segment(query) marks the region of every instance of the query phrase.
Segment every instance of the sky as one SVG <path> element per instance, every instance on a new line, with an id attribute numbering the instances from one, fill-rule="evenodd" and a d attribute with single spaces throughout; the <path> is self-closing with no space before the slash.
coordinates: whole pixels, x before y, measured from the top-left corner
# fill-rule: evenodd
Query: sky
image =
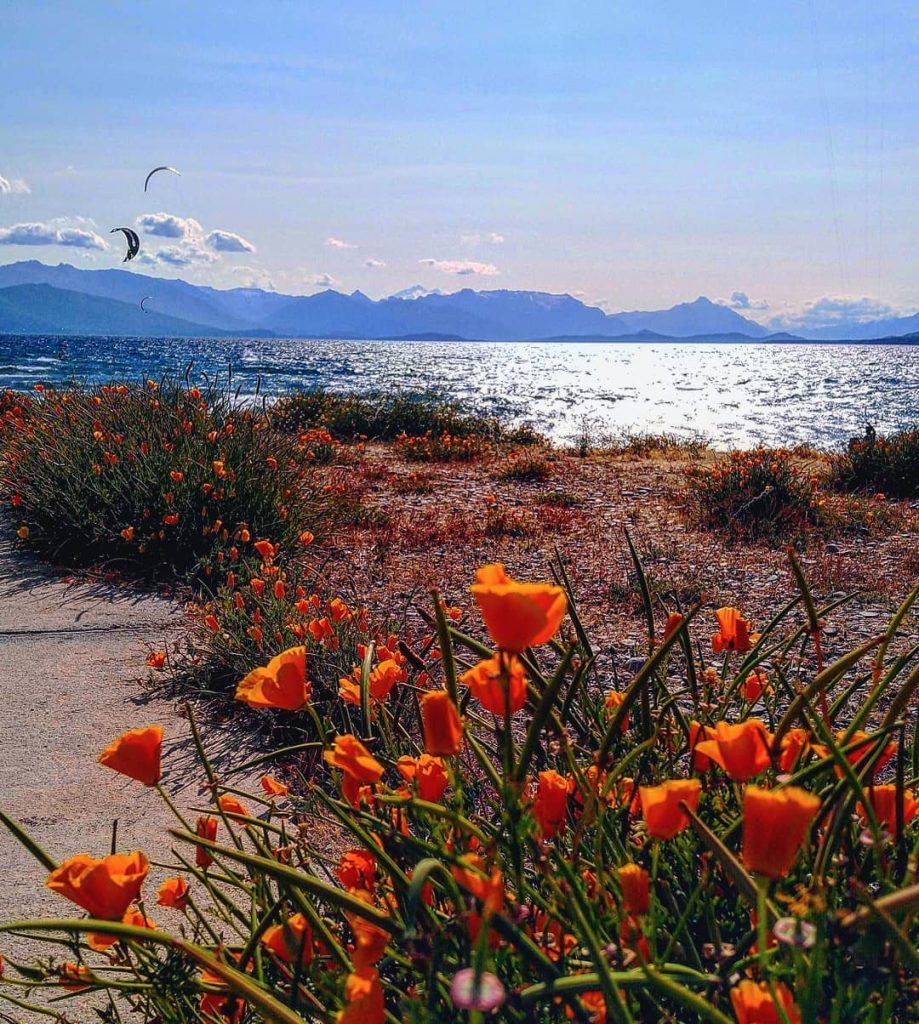
<path id="1" fill-rule="evenodd" d="M 375 298 L 418 284 L 428 289 L 503 288 L 567 292 L 607 310 L 655 309 L 706 295 L 764 323 L 792 327 L 919 310 L 916 227 L 919 223 L 919 8 L 908 0 L 776 0 L 756 5 L 727 0 L 616 0 L 510 3 L 426 0 L 273 0 L 272 4 L 156 1 L 6 3 L 0 8 L 0 264 L 30 258 L 91 268 L 118 267 L 125 248 L 110 227 L 132 226 L 142 234 L 142 252 L 131 268 L 220 287 L 257 286 L 293 293 L 359 289 Z M 160 173 L 143 193 L 146 171 L 161 163 L 179 168 L 182 177 Z"/>

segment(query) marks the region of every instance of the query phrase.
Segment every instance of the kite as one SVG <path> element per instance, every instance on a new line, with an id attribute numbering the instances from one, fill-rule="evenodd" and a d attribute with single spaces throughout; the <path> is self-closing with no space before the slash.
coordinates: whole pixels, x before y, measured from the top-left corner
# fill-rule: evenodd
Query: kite
<path id="1" fill-rule="evenodd" d="M 153 175 L 161 171 L 167 171 L 176 175 L 181 176 L 180 172 L 176 169 L 170 166 L 163 165 L 157 167 L 150 171 L 146 177 L 144 185 L 144 192 L 147 193 L 147 187 Z"/>
<path id="2" fill-rule="evenodd" d="M 153 296 L 144 296 L 140 302 L 140 307 L 142 311 L 147 312 L 144 303 Z"/>
<path id="3" fill-rule="evenodd" d="M 127 252 L 124 258 L 123 262 L 127 262 L 133 259 L 138 253 L 140 249 L 140 240 L 138 234 L 130 228 L 124 227 L 112 228 L 110 233 L 123 232 L 127 242 Z"/>

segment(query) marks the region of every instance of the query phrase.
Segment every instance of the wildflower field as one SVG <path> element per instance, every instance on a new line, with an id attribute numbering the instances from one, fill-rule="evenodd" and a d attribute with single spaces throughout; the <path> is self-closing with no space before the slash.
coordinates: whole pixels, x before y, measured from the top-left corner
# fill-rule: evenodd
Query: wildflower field
<path id="1" fill-rule="evenodd" d="M 826 461 L 808 453 L 689 454 L 684 465 L 646 441 L 613 454 L 557 451 L 542 442 L 440 423 L 396 404 L 383 448 L 364 430 L 322 422 L 347 403 L 303 399 L 295 420 L 165 382 L 133 390 L 5 397 L 3 493 L 21 544 L 72 565 L 72 545 L 96 560 L 109 544 L 127 577 L 172 580 L 194 598 L 187 639 L 175 649 L 150 651 L 149 665 L 183 693 L 199 788 L 188 806 L 174 798 L 174 773 L 153 704 L 134 730 L 99 740 L 100 765 L 160 794 L 175 820 L 155 849 L 74 851 L 58 861 L 5 814 L 1 821 L 41 864 L 61 916 L 0 922 L 0 940 L 26 937 L 45 952 L 29 960 L 7 953 L 0 982 L 0 1019 L 67 1018 L 70 1006 L 88 1005 L 101 1021 L 538 1022 L 905 1022 L 919 1020 L 919 644 L 915 621 L 919 566 L 900 556 L 919 536 L 909 504 L 837 493 Z M 217 731 L 232 727 L 251 738 L 243 772 L 210 755 Z M 853 594 L 838 585 L 850 563 L 869 560 Z M 195 528 L 169 540 L 169 509 Z M 61 509 L 44 507 L 57 491 L 67 498 Z M 164 549 L 183 553 L 158 570 Z"/>

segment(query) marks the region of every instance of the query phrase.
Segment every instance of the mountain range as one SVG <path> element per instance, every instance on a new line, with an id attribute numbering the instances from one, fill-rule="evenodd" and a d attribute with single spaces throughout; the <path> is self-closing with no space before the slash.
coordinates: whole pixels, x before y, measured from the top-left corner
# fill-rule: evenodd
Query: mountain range
<path id="1" fill-rule="evenodd" d="M 51 266 L 32 260 L 0 266 L 0 334 L 83 334 L 181 336 L 218 335 L 317 338 L 422 338 L 496 340 L 738 340 L 863 340 L 911 335 L 919 329 L 919 315 L 868 323 L 847 323 L 790 334 L 776 334 L 732 309 L 703 297 L 662 310 L 607 313 L 566 294 L 507 290 L 477 291 L 467 288 L 448 295 L 416 286 L 377 301 L 357 291 L 347 295 L 330 289 L 306 297 L 254 288 L 217 289 L 174 279 L 155 278 L 126 270 L 82 270 L 66 264 Z"/>

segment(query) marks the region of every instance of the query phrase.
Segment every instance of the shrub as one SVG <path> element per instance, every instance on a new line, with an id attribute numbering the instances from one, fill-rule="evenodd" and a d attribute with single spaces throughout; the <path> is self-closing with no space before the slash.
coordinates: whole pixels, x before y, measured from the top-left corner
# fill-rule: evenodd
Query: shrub
<path id="1" fill-rule="evenodd" d="M 397 437 L 394 444 L 396 453 L 407 461 L 416 462 L 455 461 L 470 461 L 482 455 L 486 449 L 480 438 L 473 435 L 459 436 L 444 432 L 440 434 L 427 433 L 421 436 L 411 436 L 402 434 Z"/>
<path id="2" fill-rule="evenodd" d="M 553 467 L 543 451 L 512 452 L 505 465 L 498 471 L 498 479 L 521 482 L 545 482 L 552 476 Z"/>
<path id="3" fill-rule="evenodd" d="M 788 451 L 759 449 L 747 452 L 733 451 L 709 470 L 699 470 L 688 475 L 690 490 L 698 504 L 702 528 L 726 532 L 729 539 L 738 540 L 762 538 L 783 539 L 795 536 L 817 521 L 817 506 L 814 496 L 815 482 L 805 478 Z"/>
<path id="4" fill-rule="evenodd" d="M 819 633 L 832 608 L 816 608 L 795 564 L 806 619 L 787 603 L 757 638 L 738 609 L 722 608 L 706 630 L 697 610 L 649 620 L 648 659 L 620 691 L 600 667 L 578 629 L 560 628 L 567 595 L 558 587 L 509 581 L 497 566 L 481 571 L 478 595 L 486 627 L 504 646 L 495 654 L 453 622 L 455 611 L 436 606 L 439 650 L 417 658 L 431 676 L 419 689 L 404 682 L 354 712 L 353 732 L 324 737 L 324 765 L 302 759 L 306 751 L 282 750 L 258 795 L 246 796 L 210 761 L 197 733 L 204 812 L 195 825 L 177 812 L 177 828 L 152 855 L 175 873 L 157 895 L 156 925 L 147 919 L 154 895 L 136 908 L 147 865 L 143 855 L 93 863 L 85 854 L 60 866 L 15 824 L 3 819 L 46 869 L 52 889 L 98 917 L 4 922 L 0 930 L 54 943 L 34 965 L 10 960 L 5 971 L 21 1007 L 61 987 L 105 992 L 120 1020 L 324 1022 L 375 1024 L 397 1020 L 454 1024 L 490 1018 L 510 1024 L 658 1020 L 697 1022 L 830 1020 L 844 1006 L 844 1019 L 908 1021 L 916 1008 L 918 927 L 913 859 L 919 814 L 914 784 L 916 650 L 850 651 L 820 674 Z M 160 750 L 155 729 L 111 745 L 108 766 L 151 785 L 159 784 Z M 337 823 L 343 841 L 334 854 L 319 821 Z M 841 694 L 831 705 L 821 700 L 821 684 Z M 78 884 L 92 866 L 94 886 Z M 416 699 L 424 724 L 414 729 Z"/>
<path id="5" fill-rule="evenodd" d="M 316 427 L 324 428 L 339 440 L 352 440 L 360 437 L 376 440 L 393 440 L 404 434 L 413 437 L 428 434 L 448 434 L 458 437 L 477 436 L 496 440 L 503 431 L 496 420 L 465 413 L 455 404 L 429 394 L 363 395 L 350 394 L 340 395 L 318 388 L 281 397 L 271 409 L 272 420 L 280 428 L 294 433 Z"/>
<path id="6" fill-rule="evenodd" d="M 919 496 L 919 425 L 888 436 L 880 435 L 869 425 L 862 437 L 850 439 L 846 452 L 832 456 L 830 480 L 839 490 L 879 492 L 890 498 L 914 498 Z"/>
<path id="7" fill-rule="evenodd" d="M 253 542 L 266 538 L 292 552 L 303 532 L 321 533 L 329 502 L 312 488 L 304 451 L 295 439 L 272 432 L 261 410 L 238 406 L 231 392 L 212 385 L 200 390 L 166 377 L 160 382 L 43 392 L 31 399 L 7 395 L 1 424 L 6 463 L 0 486 L 25 543 L 49 558 L 69 564 L 104 563 L 140 577 L 158 580 L 216 581 L 231 566 L 251 553 Z"/>

